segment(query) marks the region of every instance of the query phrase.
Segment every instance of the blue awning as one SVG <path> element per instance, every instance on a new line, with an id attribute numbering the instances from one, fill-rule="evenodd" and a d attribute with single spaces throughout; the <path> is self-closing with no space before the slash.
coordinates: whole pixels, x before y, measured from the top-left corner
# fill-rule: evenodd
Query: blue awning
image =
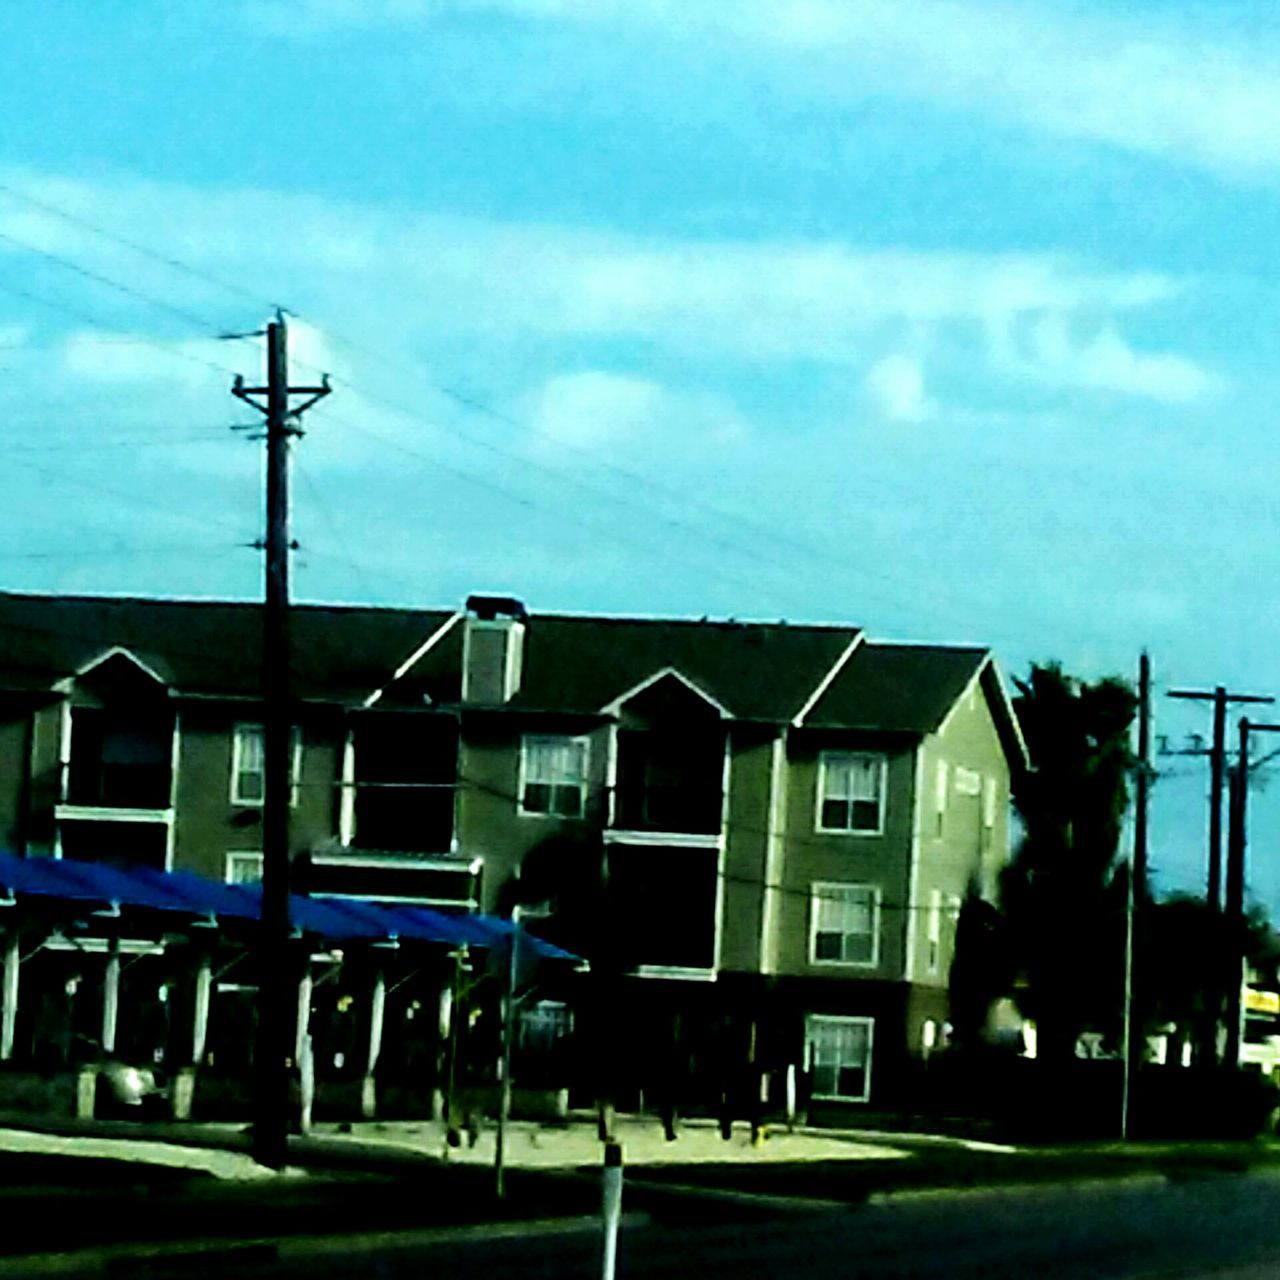
<path id="1" fill-rule="evenodd" d="M 29 859 L 0 853 L 0 887 L 19 900 L 25 897 L 100 904 L 106 907 L 150 910 L 197 919 L 255 921 L 261 915 L 261 888 L 257 885 L 230 885 L 186 871 L 161 871 L 149 868 L 125 869 L 105 864 L 42 857 Z M 449 915 L 426 907 L 378 905 L 359 901 L 290 895 L 290 919 L 299 931 L 325 941 L 409 941 L 454 947 L 464 944 L 481 949 L 506 948 L 513 927 L 510 921 L 479 915 Z M 541 960 L 576 961 L 576 957 L 525 932 L 521 938 Z"/>

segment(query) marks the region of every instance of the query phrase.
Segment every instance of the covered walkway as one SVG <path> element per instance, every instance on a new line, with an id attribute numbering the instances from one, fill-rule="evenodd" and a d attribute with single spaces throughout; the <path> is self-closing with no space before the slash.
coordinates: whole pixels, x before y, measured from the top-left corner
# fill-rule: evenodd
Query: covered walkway
<path id="1" fill-rule="evenodd" d="M 3 982 L 0 1001 L 0 1104 L 15 1104 L 5 1093 L 27 1067 L 42 1083 L 24 1082 L 34 1108 L 93 1113 L 97 1085 L 83 1078 L 110 1062 L 124 1062 L 162 1079 L 174 1114 L 243 1112 L 247 1102 L 257 1015 L 255 938 L 261 907 L 261 887 L 220 883 L 186 872 L 0 854 L 0 935 L 3 939 Z M 474 1001 L 463 1019 L 457 1006 L 506 975 L 514 938 L 521 972 L 567 973 L 577 958 L 502 919 L 401 906 L 291 895 L 290 907 L 299 995 L 295 1063 L 313 1062 L 320 1098 L 344 1096 L 349 1114 L 378 1115 L 380 1094 L 396 1095 L 411 1113 L 438 1112 L 447 1080 L 457 1079 L 468 1033 L 485 1001 Z M 47 1096 L 42 1082 L 60 1079 L 59 1096 Z M 73 1104 L 66 1096 L 71 1076 L 78 1076 Z M 486 1054 L 482 1036 L 474 1050 Z"/>

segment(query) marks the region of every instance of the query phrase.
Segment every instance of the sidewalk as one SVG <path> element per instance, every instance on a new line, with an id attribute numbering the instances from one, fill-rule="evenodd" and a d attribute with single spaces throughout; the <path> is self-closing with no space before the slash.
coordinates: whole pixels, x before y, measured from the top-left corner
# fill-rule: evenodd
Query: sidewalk
<path id="1" fill-rule="evenodd" d="M 57 1121 L 0 1128 L 0 1208 L 7 1226 L 0 1253 L 12 1257 L 50 1252 L 256 1242 L 391 1233 L 550 1229 L 547 1224 L 580 1224 L 599 1212 L 601 1148 L 593 1121 L 581 1115 L 565 1126 L 515 1122 L 508 1127 L 508 1196 L 494 1197 L 493 1129 L 443 1159 L 445 1133 L 437 1123 L 320 1124 L 311 1136 L 290 1140 L 290 1171 L 277 1175 L 252 1164 L 244 1126 Z M 1090 1145 L 1039 1150 L 916 1135 L 779 1129 L 754 1146 L 744 1125 L 726 1143 L 711 1122 L 687 1122 L 675 1143 L 666 1142 L 656 1119 L 620 1116 L 617 1131 L 625 1152 L 627 1209 L 667 1225 L 758 1220 L 772 1214 L 842 1211 L 906 1194 L 954 1194 L 958 1189 L 1019 1187 L 1114 1177 L 1200 1177 L 1277 1164 L 1280 1148 L 1276 1143 Z"/>

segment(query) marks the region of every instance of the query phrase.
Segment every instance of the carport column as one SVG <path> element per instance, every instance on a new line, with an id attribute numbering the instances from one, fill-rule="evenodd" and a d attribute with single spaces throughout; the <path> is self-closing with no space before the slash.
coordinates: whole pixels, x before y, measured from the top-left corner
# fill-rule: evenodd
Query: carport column
<path id="1" fill-rule="evenodd" d="M 110 943 L 104 978 L 101 1047 L 105 1055 L 113 1055 L 115 1051 L 118 1014 L 120 973 L 121 969 L 118 940 L 113 938 Z"/>
<path id="2" fill-rule="evenodd" d="M 294 1058 L 300 1084 L 300 1132 L 305 1135 L 310 1132 L 315 1088 L 314 1065 L 310 1035 L 310 1020 L 313 985 L 310 961 L 307 960 L 299 983 Z"/>
<path id="3" fill-rule="evenodd" d="M 17 1008 L 19 992 L 20 955 L 18 934 L 16 929 L 7 935 L 5 945 L 2 1004 L 0 1027 L 0 1060 L 11 1060 L 14 1050 Z"/>
<path id="4" fill-rule="evenodd" d="M 212 970 L 211 959 L 207 954 L 200 959 L 196 975 L 194 1007 L 191 1062 L 194 1067 L 199 1068 L 204 1061 L 210 1012 L 212 984 Z"/>
<path id="5" fill-rule="evenodd" d="M 299 982 L 294 1053 L 294 1062 L 296 1066 L 302 1062 L 304 1047 L 309 1028 L 313 985 L 309 961 Z"/>
<path id="6" fill-rule="evenodd" d="M 384 1025 L 386 989 L 384 972 L 379 971 L 374 984 L 371 1001 L 368 1055 L 366 1071 L 362 1086 L 361 1105 L 362 1115 L 367 1119 L 372 1119 L 377 1112 L 375 1073 L 381 1049 Z"/>

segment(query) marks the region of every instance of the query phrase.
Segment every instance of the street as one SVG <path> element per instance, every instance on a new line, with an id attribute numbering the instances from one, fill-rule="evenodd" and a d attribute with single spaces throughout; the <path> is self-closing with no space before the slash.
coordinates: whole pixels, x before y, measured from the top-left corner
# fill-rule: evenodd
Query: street
<path id="1" fill-rule="evenodd" d="M 885 1278 L 950 1277 L 1027 1277 L 1080 1280 L 1090 1277 L 1217 1277 L 1232 1280 L 1280 1274 L 1280 1177 L 1264 1173 L 1221 1176 L 1173 1184 L 1154 1177 L 1120 1184 L 1094 1184 L 1021 1191 L 910 1196 L 845 1211 L 740 1212 L 740 1220 L 710 1225 L 647 1223 L 623 1231 L 619 1252 L 619 1277 L 769 1277 L 780 1276 Z M 598 1235 L 585 1227 L 581 1230 L 520 1232 L 501 1237 L 420 1244 L 390 1236 L 363 1242 L 357 1250 L 313 1240 L 284 1243 L 277 1262 L 258 1264 L 243 1255 L 223 1270 L 209 1258 L 194 1267 L 203 1275 L 235 1274 L 241 1280 L 257 1277 L 345 1277 L 354 1280 L 392 1280 L 418 1276 L 587 1277 L 599 1274 Z M 193 1273 L 191 1261 L 111 1267 L 111 1273 L 159 1277 Z M 76 1274 L 103 1274 L 101 1262 Z"/>

